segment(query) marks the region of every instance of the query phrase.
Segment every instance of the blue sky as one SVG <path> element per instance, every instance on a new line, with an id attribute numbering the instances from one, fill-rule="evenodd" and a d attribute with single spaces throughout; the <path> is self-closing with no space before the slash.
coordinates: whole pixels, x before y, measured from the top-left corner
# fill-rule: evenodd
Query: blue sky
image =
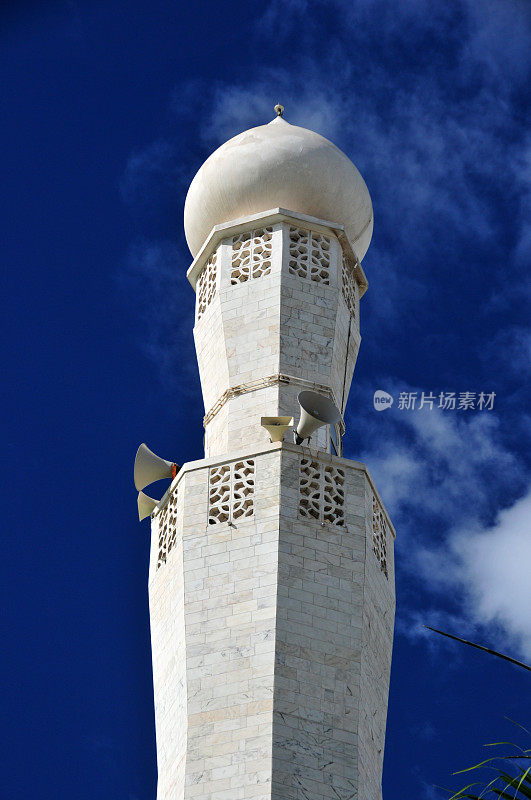
<path id="1" fill-rule="evenodd" d="M 367 462 L 397 527 L 397 617 L 384 778 L 384 798 L 436 800 L 445 796 L 436 786 L 457 786 L 451 772 L 481 759 L 483 742 L 519 737 L 504 715 L 530 723 L 529 681 L 524 671 L 426 633 L 424 623 L 447 629 L 531 661 L 528 417 L 528 267 L 531 250 L 531 139 L 528 126 L 531 10 L 525 0 L 354 0 L 203 3 L 200 7 L 164 2 L 17 2 L 4 4 L 2 31 L 3 280 L 4 533 L 2 642 L 3 738 L 0 798 L 155 800 L 156 771 L 147 596 L 148 526 L 137 524 L 131 462 L 140 441 L 179 463 L 201 457 L 203 411 L 192 340 L 194 296 L 184 276 L 191 259 L 183 236 L 182 213 L 187 186 L 203 160 L 221 142 L 245 128 L 269 121 L 278 100 L 286 106 L 286 119 L 326 134 L 355 161 L 370 188 L 375 211 L 374 240 L 363 263 L 371 286 L 362 303 L 362 344 L 347 412 L 346 455 Z M 496 392 L 493 411 L 405 410 L 397 407 L 399 392 Z M 394 407 L 378 414 L 371 403 L 376 388 L 394 395 Z"/>

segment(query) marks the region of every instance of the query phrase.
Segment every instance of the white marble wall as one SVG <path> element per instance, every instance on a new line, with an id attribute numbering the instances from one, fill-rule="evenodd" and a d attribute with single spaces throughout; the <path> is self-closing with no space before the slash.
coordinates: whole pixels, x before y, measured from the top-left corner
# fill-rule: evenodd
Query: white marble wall
<path id="1" fill-rule="evenodd" d="M 207 422 L 206 427 L 205 456 L 220 455 L 231 450 L 268 441 L 260 427 L 260 417 L 287 414 L 296 416 L 298 412 L 297 393 L 308 388 L 329 394 L 340 408 L 345 407 L 360 343 L 358 299 L 353 316 L 347 307 L 342 290 L 343 272 L 343 250 L 334 232 L 316 224 L 285 219 L 262 229 L 257 219 L 254 223 L 255 242 L 259 242 L 261 231 L 267 230 L 268 273 L 231 284 L 238 252 L 232 246 L 246 224 L 235 225 L 225 231 L 224 238 L 205 249 L 196 286 L 198 297 L 202 273 L 212 254 L 216 256 L 216 286 L 206 310 L 196 314 L 194 333 Z M 326 251 L 321 254 L 322 270 L 303 272 L 316 250 L 310 243 L 320 238 L 327 240 Z M 298 259 L 293 256 L 294 231 L 313 238 L 302 249 L 308 251 Z M 229 398 L 214 415 L 210 413 L 227 391 L 246 385 L 247 391 Z M 327 430 L 322 430 L 313 444 L 326 449 L 328 440 Z M 259 383 L 279 375 L 289 376 L 293 382 Z"/>
<path id="2" fill-rule="evenodd" d="M 175 544 L 169 553 L 165 564 L 157 569 L 159 557 L 159 525 L 162 515 L 158 514 L 152 521 L 152 544 L 150 564 L 149 597 L 153 669 L 153 678 L 157 745 L 158 779 L 157 800 L 184 800 L 184 782 L 187 746 L 187 687 L 186 670 L 184 574 L 183 567 L 183 515 L 184 485 L 181 481 L 176 487 L 172 498 L 177 506 L 177 516 L 167 521 L 175 529 Z"/>
<path id="3" fill-rule="evenodd" d="M 153 518 L 149 585 L 159 780 L 157 800 L 380 800 L 394 606 L 393 529 L 364 465 L 329 455 L 329 428 L 322 427 L 307 446 L 295 447 L 288 432 L 285 443 L 271 444 L 259 417 L 288 414 L 298 420 L 297 393 L 308 388 L 330 396 L 341 409 L 345 407 L 359 346 L 359 298 L 367 282 L 341 227 L 279 209 L 215 228 L 188 273 L 197 294 L 195 338 L 206 416 L 205 459 L 183 466 Z"/>
<path id="4" fill-rule="evenodd" d="M 364 465 L 285 443 L 187 464 L 173 483 L 171 497 L 179 497 L 175 524 L 179 532 L 166 560 L 158 569 L 158 514 L 154 518 L 149 592 L 150 596 L 159 775 L 158 800 L 247 800 L 345 800 L 352 797 L 379 799 L 384 738 L 394 596 L 393 532 L 387 524 L 388 576 L 384 575 L 372 548 L 372 483 Z M 255 467 L 252 516 L 209 525 L 209 469 L 251 458 Z M 331 464 L 345 475 L 342 525 L 301 517 L 300 463 L 308 455 L 321 469 Z"/>

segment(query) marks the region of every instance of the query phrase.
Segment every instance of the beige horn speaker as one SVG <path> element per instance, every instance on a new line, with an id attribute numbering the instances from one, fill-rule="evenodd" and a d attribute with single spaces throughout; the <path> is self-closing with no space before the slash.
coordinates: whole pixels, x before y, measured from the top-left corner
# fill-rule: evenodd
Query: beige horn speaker
<path id="1" fill-rule="evenodd" d="M 332 400 L 317 393 L 312 391 L 303 391 L 298 395 L 298 399 L 301 410 L 300 419 L 294 437 L 295 443 L 300 444 L 306 439 L 310 437 L 313 432 L 320 427 L 326 424 L 334 424 L 340 421 L 341 415 L 339 411 Z"/>
<path id="2" fill-rule="evenodd" d="M 138 494 L 137 502 L 138 506 L 139 521 L 141 521 L 152 514 L 153 511 L 156 507 L 160 501 L 158 501 L 148 496 L 141 491 Z"/>
<path id="3" fill-rule="evenodd" d="M 271 442 L 281 442 L 287 429 L 293 426 L 294 422 L 293 417 L 283 416 L 274 416 L 270 417 L 261 417 L 261 426 L 265 428 L 269 434 Z"/>
<path id="4" fill-rule="evenodd" d="M 161 479 L 175 477 L 179 468 L 177 464 L 163 459 L 154 454 L 144 443 L 139 446 L 135 459 L 134 466 L 134 484 L 137 490 L 141 490 L 150 484 Z"/>

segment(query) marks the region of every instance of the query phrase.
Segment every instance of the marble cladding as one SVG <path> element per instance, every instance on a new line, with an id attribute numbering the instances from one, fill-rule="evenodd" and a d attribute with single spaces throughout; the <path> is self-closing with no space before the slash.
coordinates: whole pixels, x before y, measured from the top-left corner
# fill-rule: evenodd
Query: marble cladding
<path id="1" fill-rule="evenodd" d="M 261 229 L 252 230 L 243 269 L 239 228 L 215 245 L 197 281 L 196 290 L 199 299 L 201 280 L 215 253 L 216 286 L 208 306 L 196 315 L 194 334 L 205 409 L 207 415 L 227 392 L 246 385 L 249 390 L 229 398 L 206 423 L 205 456 L 213 456 L 266 441 L 259 417 L 286 414 L 297 416 L 297 394 L 303 389 L 325 387 L 340 409 L 345 407 L 360 344 L 358 294 L 352 296 L 349 310 L 342 287 L 345 269 L 341 245 L 333 232 L 297 227 L 287 220 Z M 277 375 L 288 375 L 292 383 L 266 381 Z M 327 446 L 328 432 L 321 431 L 317 447 Z M 236 262 L 241 279 L 234 280 Z M 267 264 L 266 269 L 253 268 L 253 264 Z"/>
<path id="2" fill-rule="evenodd" d="M 360 344 L 358 300 L 368 284 L 341 227 L 279 209 L 215 228 L 188 273 L 197 295 L 194 333 L 205 409 L 205 459 L 184 465 L 153 516 L 149 588 L 158 767 L 158 800 L 381 800 L 381 783 L 394 613 L 393 528 L 365 466 L 330 454 L 330 430 L 325 425 L 301 448 L 289 442 L 271 444 L 259 417 L 281 415 L 298 417 L 297 394 L 304 388 L 327 394 L 344 411 Z"/>
<path id="3" fill-rule="evenodd" d="M 166 562 L 159 565 L 159 510 L 153 518 L 149 585 L 159 780 L 157 800 L 349 800 L 381 800 L 381 779 L 394 607 L 393 531 L 386 515 L 388 576 L 383 573 L 372 546 L 373 497 L 380 501 L 365 466 L 315 450 L 284 443 L 186 464 L 172 484 L 170 495 L 177 498 L 176 535 Z M 301 459 L 309 457 L 324 468 L 330 464 L 344 473 L 344 497 L 335 497 L 342 507 L 341 526 L 300 516 Z M 252 516 L 209 523 L 209 479 L 222 464 L 253 463 Z"/>

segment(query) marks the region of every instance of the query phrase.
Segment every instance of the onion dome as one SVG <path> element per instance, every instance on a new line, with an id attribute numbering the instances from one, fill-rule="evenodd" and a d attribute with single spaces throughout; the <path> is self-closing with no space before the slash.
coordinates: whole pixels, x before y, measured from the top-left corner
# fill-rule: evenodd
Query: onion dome
<path id="1" fill-rule="evenodd" d="M 366 185 L 360 173 L 348 157 L 330 141 L 315 132 L 287 123 L 281 115 L 282 106 L 276 106 L 278 116 L 272 122 L 243 132 L 221 145 L 202 165 L 190 185 L 185 204 L 184 219 L 186 239 L 193 256 L 197 254 L 214 226 L 279 207 L 343 225 L 357 257 L 361 260 L 367 251 L 372 236 L 373 214 L 371 199 Z"/>

